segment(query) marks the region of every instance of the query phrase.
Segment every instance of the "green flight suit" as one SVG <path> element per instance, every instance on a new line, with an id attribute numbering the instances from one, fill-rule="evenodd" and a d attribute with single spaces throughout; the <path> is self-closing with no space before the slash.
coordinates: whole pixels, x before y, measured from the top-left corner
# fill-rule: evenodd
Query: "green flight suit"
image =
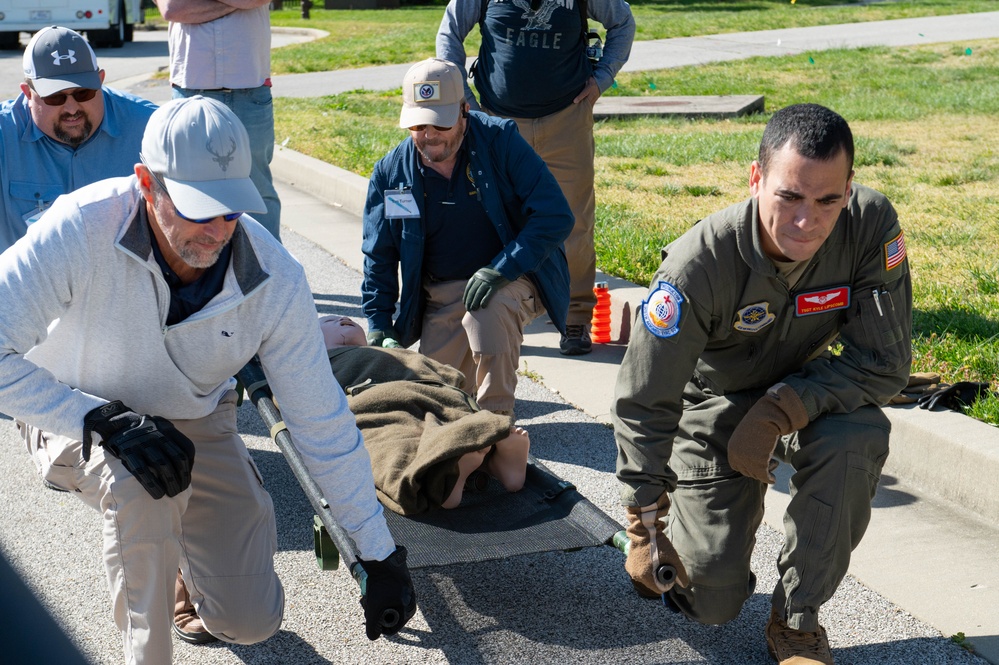
<path id="1" fill-rule="evenodd" d="M 670 591 L 672 601 L 689 616 L 705 623 L 722 623 L 735 617 L 756 586 L 749 563 L 763 509 L 766 485 L 732 470 L 727 461 L 728 438 L 743 416 L 770 386 L 782 381 L 792 387 L 806 406 L 811 423 L 779 441 L 774 455 L 794 466 L 790 504 L 785 518 L 786 542 L 777 565 L 781 577 L 773 596 L 774 607 L 797 630 L 816 631 L 819 606 L 831 597 L 848 570 L 850 556 L 869 524 L 871 503 L 887 453 L 890 424 L 879 408 L 904 387 L 911 367 L 911 286 L 903 236 L 894 208 L 881 193 L 856 184 L 833 230 L 792 287 L 762 250 L 755 198 L 706 217 L 664 250 L 664 258 L 640 311 L 619 375 L 612 413 L 618 449 L 617 473 L 626 507 L 652 504 L 665 488 L 673 493 L 667 531 L 691 578 L 691 588 Z M 834 353 L 827 348 L 836 339 L 840 348 Z"/>

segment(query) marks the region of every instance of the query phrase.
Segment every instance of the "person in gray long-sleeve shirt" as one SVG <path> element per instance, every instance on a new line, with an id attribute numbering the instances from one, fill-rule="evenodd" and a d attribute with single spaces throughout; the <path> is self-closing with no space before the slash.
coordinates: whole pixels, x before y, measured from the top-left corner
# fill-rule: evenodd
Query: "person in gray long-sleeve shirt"
<path id="1" fill-rule="evenodd" d="M 472 72 L 480 98 L 477 102 L 466 81 L 465 94 L 471 108 L 514 120 L 525 139 L 543 159 L 564 193 L 575 219 L 572 232 L 564 242 L 570 277 L 570 302 L 565 331 L 560 338 L 560 352 L 565 355 L 579 355 L 591 352 L 589 329 L 596 298 L 593 291 L 595 274 L 594 226 L 595 222 L 593 106 L 629 57 L 636 26 L 629 5 L 623 0 L 556 0 L 500 2 L 496 0 L 450 0 L 437 35 L 437 56 L 465 68 L 466 56 L 463 40 L 478 22 L 483 41 Z M 606 28 L 606 41 L 600 58 L 594 63 L 587 56 L 587 18 L 594 18 Z"/>

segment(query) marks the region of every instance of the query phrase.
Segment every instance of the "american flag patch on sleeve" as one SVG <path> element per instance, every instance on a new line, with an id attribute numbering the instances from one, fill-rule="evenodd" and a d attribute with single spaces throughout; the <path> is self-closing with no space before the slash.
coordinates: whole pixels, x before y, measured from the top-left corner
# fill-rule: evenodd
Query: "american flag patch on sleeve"
<path id="1" fill-rule="evenodd" d="M 890 270 L 896 267 L 904 261 L 906 257 L 906 247 L 904 237 L 904 232 L 900 231 L 898 235 L 884 245 L 885 265 L 885 270 Z"/>

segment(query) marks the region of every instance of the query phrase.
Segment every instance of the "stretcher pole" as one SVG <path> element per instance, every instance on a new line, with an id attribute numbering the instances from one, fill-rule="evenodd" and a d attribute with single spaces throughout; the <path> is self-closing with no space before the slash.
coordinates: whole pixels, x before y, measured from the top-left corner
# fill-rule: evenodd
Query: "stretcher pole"
<path id="1" fill-rule="evenodd" d="M 237 374 L 237 378 L 243 385 L 251 401 L 257 409 L 273 440 L 283 454 L 294 475 L 304 491 L 316 514 L 314 525 L 317 561 L 323 570 L 336 570 L 341 558 L 357 580 L 358 575 L 353 572 L 358 557 L 353 541 L 343 528 L 336 523 L 321 490 L 310 474 L 288 431 L 285 427 L 279 410 L 274 403 L 259 361 L 253 359 Z"/>
<path id="2" fill-rule="evenodd" d="M 243 386 L 271 434 L 272 439 L 281 451 L 316 513 L 314 520 L 314 530 L 317 562 L 322 570 L 337 570 L 341 559 L 346 563 L 351 575 L 359 586 L 362 598 L 367 595 L 367 574 L 358 558 L 355 544 L 345 530 L 336 523 L 321 489 L 311 476 L 303 460 L 282 420 L 280 412 L 274 402 L 258 359 L 252 359 L 237 375 L 237 379 Z M 390 608 L 383 611 L 379 622 L 383 628 L 395 628 L 402 618 L 398 611 Z"/>
<path id="3" fill-rule="evenodd" d="M 675 567 L 669 564 L 661 564 L 656 568 L 655 573 L 656 581 L 661 585 L 665 587 L 671 587 L 675 584 L 677 575 Z M 612 541 L 614 547 L 627 556 L 630 549 L 630 540 L 625 530 L 621 530 L 614 534 Z"/>

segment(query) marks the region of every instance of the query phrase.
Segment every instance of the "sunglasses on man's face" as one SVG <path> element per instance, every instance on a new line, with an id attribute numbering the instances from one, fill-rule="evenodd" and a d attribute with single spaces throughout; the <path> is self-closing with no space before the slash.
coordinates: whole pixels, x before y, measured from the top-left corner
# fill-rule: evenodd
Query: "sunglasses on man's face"
<path id="1" fill-rule="evenodd" d="M 199 219 L 193 219 L 185 216 L 174 208 L 178 216 L 186 221 L 198 224 L 206 224 L 215 220 L 218 216 L 209 218 Z M 232 222 L 238 219 L 243 213 L 241 212 L 234 212 L 220 215 L 225 222 Z"/>
<path id="2" fill-rule="evenodd" d="M 409 127 L 409 130 L 415 132 L 423 132 L 430 125 L 422 124 Z M 444 127 L 433 125 L 432 126 L 435 130 L 439 132 L 445 132 L 450 131 L 453 127 Z"/>
<path id="3" fill-rule="evenodd" d="M 238 219 L 244 213 L 240 212 L 233 212 L 208 218 L 200 219 L 192 219 L 182 214 L 174 205 L 174 210 L 178 217 L 186 221 L 197 224 L 206 224 L 211 222 L 221 216 L 225 222 L 232 222 Z M 150 174 L 161 190 L 169 197 L 169 193 L 164 183 L 153 171 L 149 170 Z"/>
<path id="4" fill-rule="evenodd" d="M 82 88 L 70 93 L 58 93 L 45 97 L 38 96 L 45 105 L 52 107 L 56 107 L 64 105 L 70 96 L 78 103 L 83 103 L 92 100 L 96 95 L 99 90 Z"/>

